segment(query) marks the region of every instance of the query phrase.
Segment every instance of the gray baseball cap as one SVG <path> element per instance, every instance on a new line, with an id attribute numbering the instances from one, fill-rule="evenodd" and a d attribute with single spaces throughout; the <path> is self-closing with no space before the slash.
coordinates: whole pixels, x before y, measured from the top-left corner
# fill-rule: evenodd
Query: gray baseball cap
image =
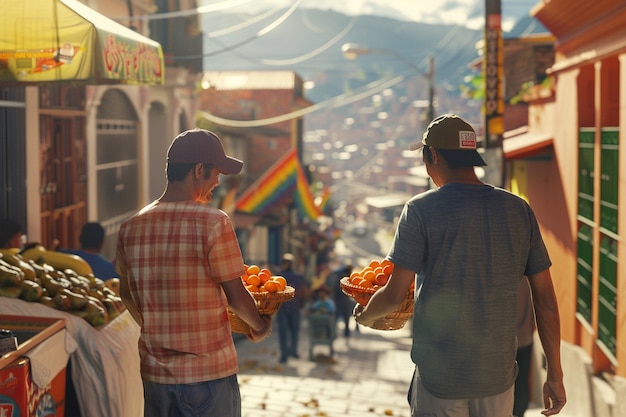
<path id="1" fill-rule="evenodd" d="M 445 114 L 434 119 L 429 125 L 423 136 L 422 140 L 414 143 L 409 146 L 409 150 L 417 150 L 425 146 L 430 146 L 440 151 L 446 160 L 450 163 L 456 166 L 485 166 L 487 165 L 477 150 L 477 143 L 476 134 L 471 125 L 458 116 L 453 114 Z"/>

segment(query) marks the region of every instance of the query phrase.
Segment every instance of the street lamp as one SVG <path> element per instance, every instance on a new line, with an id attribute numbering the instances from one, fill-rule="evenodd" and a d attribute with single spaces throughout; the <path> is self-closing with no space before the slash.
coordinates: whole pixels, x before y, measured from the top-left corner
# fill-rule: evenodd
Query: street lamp
<path id="1" fill-rule="evenodd" d="M 434 119 L 434 59 L 431 55 L 429 58 L 429 67 L 428 72 L 424 73 L 415 65 L 400 54 L 390 49 L 375 49 L 353 43 L 346 43 L 342 45 L 341 50 L 344 58 L 352 60 L 356 59 L 358 56 L 368 54 L 379 53 L 392 55 L 403 62 L 420 75 L 426 78 L 429 84 L 428 91 L 429 96 L 428 103 L 427 124 Z"/>

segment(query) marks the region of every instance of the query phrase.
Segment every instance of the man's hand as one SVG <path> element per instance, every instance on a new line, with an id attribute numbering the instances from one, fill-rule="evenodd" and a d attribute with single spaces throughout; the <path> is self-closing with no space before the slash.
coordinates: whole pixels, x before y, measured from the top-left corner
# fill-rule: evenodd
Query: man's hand
<path id="1" fill-rule="evenodd" d="M 270 316 L 261 316 L 264 322 L 264 326 L 257 331 L 250 327 L 250 334 L 246 337 L 253 342 L 259 342 L 265 339 L 270 336 L 272 329 L 272 320 Z"/>
<path id="2" fill-rule="evenodd" d="M 546 381 L 543 387 L 543 393 L 544 405 L 545 409 L 541 413 L 546 416 L 549 416 L 558 414 L 564 406 L 566 402 L 566 397 L 565 390 L 564 386 L 562 382 Z"/>
<path id="3" fill-rule="evenodd" d="M 366 320 L 362 317 L 362 313 L 365 307 L 357 302 L 353 310 L 353 315 L 355 319 L 356 322 L 367 327 L 372 324 L 373 320 L 369 320 L 369 321 Z"/>

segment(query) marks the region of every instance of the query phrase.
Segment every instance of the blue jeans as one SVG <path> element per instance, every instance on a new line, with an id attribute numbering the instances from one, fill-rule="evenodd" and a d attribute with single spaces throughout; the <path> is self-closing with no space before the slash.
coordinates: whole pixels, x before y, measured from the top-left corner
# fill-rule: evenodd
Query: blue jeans
<path id="1" fill-rule="evenodd" d="M 283 306 L 278 312 L 278 329 L 279 337 L 280 359 L 282 361 L 286 361 L 289 356 L 296 356 L 298 353 L 298 343 L 300 328 L 301 314 L 299 309 L 291 310 L 288 309 Z"/>
<path id="2" fill-rule="evenodd" d="M 190 384 L 160 384 L 147 381 L 143 381 L 144 391 L 144 417 L 241 417 L 241 400 L 239 387 L 236 374 L 222 379 Z"/>

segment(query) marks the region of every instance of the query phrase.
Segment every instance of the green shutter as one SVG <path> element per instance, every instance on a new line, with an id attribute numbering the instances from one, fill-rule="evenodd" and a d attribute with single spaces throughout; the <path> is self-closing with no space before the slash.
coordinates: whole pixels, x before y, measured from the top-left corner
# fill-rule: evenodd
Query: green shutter
<path id="1" fill-rule="evenodd" d="M 602 235 L 600 247 L 599 284 L 598 330 L 598 338 L 607 348 L 614 355 L 616 355 L 616 307 L 617 299 L 616 295 L 617 291 L 617 241 L 607 236 Z"/>
<path id="2" fill-rule="evenodd" d="M 594 138 L 595 134 L 593 130 L 585 129 L 580 129 L 579 134 L 579 144 L 578 189 L 578 215 L 592 223 L 594 219 L 593 203 L 594 197 Z"/>
<path id="3" fill-rule="evenodd" d="M 591 323 L 592 291 L 592 278 L 593 248 L 592 231 L 591 227 L 585 224 L 581 224 L 578 234 L 577 245 L 578 249 L 577 264 L 577 312 L 589 322 L 587 323 Z"/>
<path id="4" fill-rule="evenodd" d="M 616 129 L 603 128 L 601 136 L 601 176 L 600 199 L 600 227 L 613 233 L 618 234 L 618 184 L 619 131 Z"/>

